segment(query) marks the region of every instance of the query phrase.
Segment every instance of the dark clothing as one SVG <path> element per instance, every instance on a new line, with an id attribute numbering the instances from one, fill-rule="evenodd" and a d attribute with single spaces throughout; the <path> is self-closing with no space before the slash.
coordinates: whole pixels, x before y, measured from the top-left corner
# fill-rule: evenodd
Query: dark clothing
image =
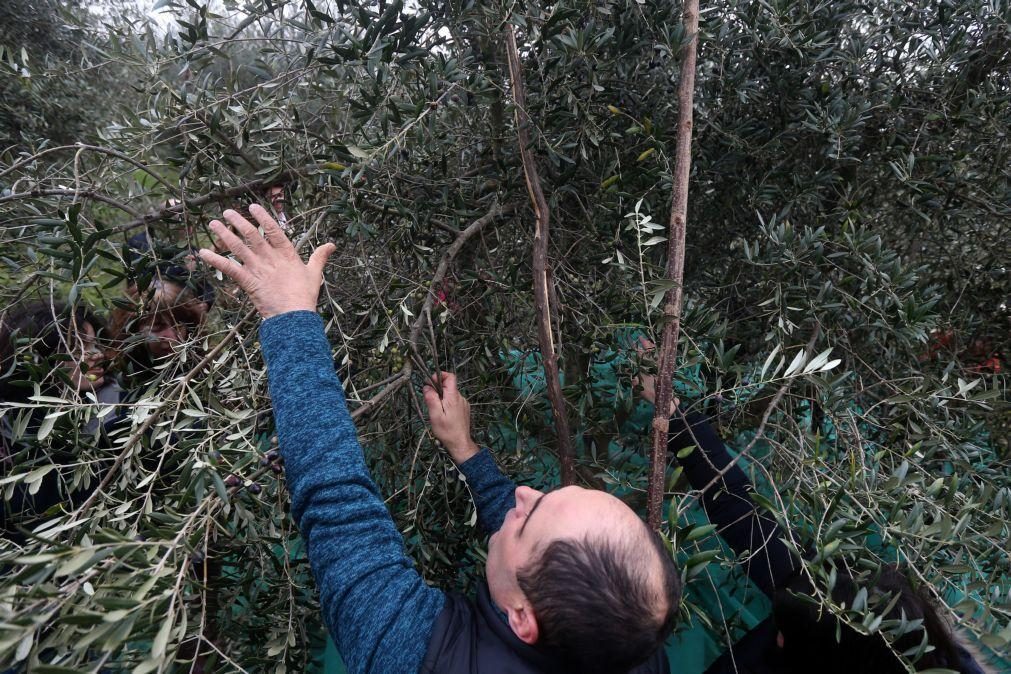
<path id="1" fill-rule="evenodd" d="M 711 523 L 717 525 L 717 531 L 738 556 L 746 559 L 744 567 L 754 584 L 771 598 L 778 587 L 783 587 L 800 570 L 801 564 L 782 541 L 784 534 L 775 521 L 760 512 L 750 497 L 754 487 L 739 465 L 728 468 L 732 460 L 723 443 L 702 414 L 691 414 L 686 417 L 677 412 L 671 421 L 669 447 L 670 456 L 694 444 L 697 448 L 680 461 L 686 477 L 694 490 L 702 490 L 702 505 Z M 776 643 L 778 631 L 771 616 L 755 627 L 735 643 L 706 670 L 706 674 L 785 674 L 790 672 Z M 968 651 L 960 647 L 958 669 L 965 674 L 983 674 Z"/>
<path id="2" fill-rule="evenodd" d="M 759 512 L 750 496 L 754 487 L 739 465 L 727 469 L 732 460 L 724 444 L 702 414 L 691 414 L 686 418 L 677 413 L 672 421 L 668 448 L 671 456 L 693 444 L 698 448 L 679 461 L 693 489 L 700 490 L 716 480 L 702 495 L 701 503 L 711 523 L 717 525 L 717 531 L 739 557 L 750 551 L 743 568 L 756 586 L 769 596 L 800 568 L 800 564 L 781 540 L 783 533 L 774 520 Z M 726 469 L 726 473 L 720 478 L 719 473 Z"/>
<path id="3" fill-rule="evenodd" d="M 799 569 L 800 564 L 781 540 L 782 533 L 775 522 L 759 512 L 750 496 L 754 487 L 738 464 L 726 469 L 733 461 L 724 444 L 702 414 L 682 415 L 678 413 L 672 417 L 668 448 L 671 456 L 694 444 L 697 448 L 679 461 L 693 489 L 702 490 L 701 503 L 711 523 L 717 526 L 717 531 L 738 556 L 745 557 L 744 568 L 757 587 L 769 596 Z M 707 674 L 771 674 L 784 671 L 776 641 L 777 631 L 771 617 L 751 630 L 707 669 Z"/>
<path id="4" fill-rule="evenodd" d="M 421 674 L 553 674 L 567 671 L 563 665 L 549 653 L 520 641 L 492 602 L 486 585 L 482 583 L 478 590 L 475 602 L 455 594 L 447 595 L 445 607 L 436 622 L 426 655 L 420 670 Z M 669 665 L 663 649 L 658 649 L 646 663 L 632 670 L 633 674 L 668 674 Z"/>

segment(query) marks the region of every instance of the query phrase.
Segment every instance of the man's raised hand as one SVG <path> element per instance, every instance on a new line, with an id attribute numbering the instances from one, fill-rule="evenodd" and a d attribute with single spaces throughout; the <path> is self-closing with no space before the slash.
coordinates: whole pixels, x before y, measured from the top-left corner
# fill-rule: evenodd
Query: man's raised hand
<path id="1" fill-rule="evenodd" d="M 242 264 L 206 249 L 199 250 L 200 259 L 232 279 L 249 295 L 256 309 L 264 319 L 287 312 L 301 310 L 315 311 L 325 263 L 336 248 L 333 243 L 324 244 L 315 250 L 305 265 L 292 244 L 274 219 L 259 205 L 253 203 L 248 210 L 263 229 L 263 233 L 233 210 L 224 211 L 223 216 L 226 222 L 237 231 L 241 238 L 218 220 L 210 222 L 210 228 L 219 241 L 227 247 Z"/>
<path id="2" fill-rule="evenodd" d="M 458 392 L 456 376 L 448 372 L 441 372 L 432 379 L 438 378 L 442 394 L 441 398 L 435 387 L 430 384 L 425 385 L 423 392 L 433 434 L 446 448 L 455 463 L 460 465 L 481 451 L 471 438 L 469 402 Z"/>

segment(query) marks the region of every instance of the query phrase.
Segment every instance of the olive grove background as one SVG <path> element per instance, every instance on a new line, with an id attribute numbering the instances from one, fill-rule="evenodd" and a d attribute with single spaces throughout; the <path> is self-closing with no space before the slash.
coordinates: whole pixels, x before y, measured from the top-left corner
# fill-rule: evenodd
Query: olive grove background
<path id="1" fill-rule="evenodd" d="M 556 437 L 540 383 L 531 276 L 532 217 L 521 167 L 504 49 L 507 24 L 518 32 L 534 152 L 553 218 L 549 254 L 557 340 L 580 483 L 614 489 L 639 508 L 644 502 L 647 440 L 629 378 L 642 364 L 633 347 L 636 334 L 656 335 L 671 184 L 681 4 L 650 0 L 536 2 L 273 0 L 161 0 L 162 23 L 139 16 L 133 5 L 6 1 L 0 11 L 0 307 L 50 295 L 104 310 L 127 302 L 123 281 L 145 275 L 126 253 L 125 238 L 144 230 L 183 247 L 209 244 L 205 222 L 282 184 L 287 225 L 310 246 L 332 239 L 339 247 L 327 271 L 321 309 L 373 473 L 421 571 L 431 583 L 466 591 L 480 575 L 484 552 L 466 485 L 426 431 L 417 393 L 427 372 L 453 368 L 472 402 L 477 431 L 511 473 L 536 485 L 557 484 Z M 897 560 L 984 644 L 1002 654 L 1011 638 L 1007 370 L 1011 251 L 1011 6 L 1000 0 L 905 1 L 720 0 L 702 3 L 679 375 L 681 404 L 712 413 L 737 451 L 749 447 L 763 506 L 794 528 L 793 544 L 815 552 L 811 573 L 824 576 L 824 560 L 865 574 Z M 219 292 L 208 323 L 147 385 L 108 449 L 77 429 L 101 407 L 68 392 L 0 410 L 38 451 L 4 471 L 2 486 L 32 482 L 57 469 L 69 484 L 98 483 L 110 458 L 118 458 L 105 489 L 82 509 L 57 514 L 25 547 L 1 544 L 0 669 L 22 661 L 34 671 L 189 671 L 196 652 L 208 671 L 306 671 L 324 633 L 303 548 L 290 517 L 282 478 L 261 461 L 273 445 L 270 406 L 251 306 L 219 280 Z M 692 586 L 705 564 L 732 566 L 733 558 L 711 548 L 712 530 L 678 523 L 694 496 L 671 470 L 668 533 Z M 896 633 L 905 628 L 858 607 L 829 607 L 866 630 Z M 731 629 L 689 593 L 682 622 Z M 76 461 L 54 467 L 48 449 L 74 446 Z M 33 406 L 47 409 L 48 423 L 28 428 Z"/>

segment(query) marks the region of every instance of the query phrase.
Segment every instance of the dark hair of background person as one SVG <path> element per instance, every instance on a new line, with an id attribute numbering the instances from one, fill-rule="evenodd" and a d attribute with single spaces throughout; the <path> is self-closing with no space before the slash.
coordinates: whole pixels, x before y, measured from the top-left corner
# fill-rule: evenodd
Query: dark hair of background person
<path id="1" fill-rule="evenodd" d="M 663 620 L 657 620 L 655 595 L 649 572 L 651 564 L 641 548 L 627 542 L 616 543 L 597 539 L 557 540 L 548 545 L 538 559 L 517 574 L 518 584 L 532 604 L 540 635 L 537 645 L 559 656 L 568 666 L 568 671 L 588 674 L 625 672 L 646 660 L 663 642 L 673 628 L 679 611 L 681 591 L 680 576 L 673 559 L 660 537 L 642 524 L 661 562 L 659 577 L 666 606 Z"/>
<path id="2" fill-rule="evenodd" d="M 185 327 L 188 334 L 195 331 L 204 322 L 207 311 L 206 306 L 191 296 L 184 285 L 168 279 L 161 281 L 150 293 L 153 311 L 144 311 L 115 307 L 110 314 L 108 334 L 117 356 L 129 350 L 132 361 L 141 363 L 142 367 L 150 367 L 152 363 L 150 355 L 143 347 L 144 339 L 138 333 L 152 326 L 140 327 L 148 321 L 156 323 L 167 321 Z M 139 295 L 134 286 L 130 286 L 127 293 L 135 296 Z"/>
<path id="3" fill-rule="evenodd" d="M 904 618 L 909 621 L 923 620 L 922 627 L 903 634 L 889 646 L 882 634 L 863 635 L 821 607 L 820 603 L 812 598 L 814 593 L 810 580 L 801 574 L 776 592 L 773 602 L 773 613 L 776 626 L 783 636 L 783 657 L 791 672 L 817 671 L 824 674 L 851 674 L 855 672 L 873 672 L 877 674 L 905 674 L 908 670 L 896 654 L 915 649 L 922 643 L 925 629 L 932 650 L 922 655 L 915 663 L 917 669 L 944 668 L 958 670 L 960 659 L 956 642 L 949 627 L 938 613 L 932 600 L 922 591 L 914 590 L 906 576 L 892 565 L 881 570 L 876 581 L 867 586 L 869 591 L 868 606 L 873 610 L 876 603 L 882 611 L 898 596 L 896 603 L 885 616 L 885 620 Z M 831 594 L 835 603 L 852 606 L 861 586 L 848 575 L 839 574 Z"/>
<path id="4" fill-rule="evenodd" d="M 72 329 L 81 330 L 86 323 L 91 325 L 97 333 L 104 328 L 102 321 L 91 311 L 81 306 L 68 307 L 64 302 L 33 301 L 9 308 L 0 325 L 0 402 L 25 402 L 34 392 L 32 371 L 55 384 L 64 370 L 63 361 L 55 358 L 63 353 L 73 358 L 74 345 L 67 343 Z M 16 483 L 12 492 L 0 505 L 0 537 L 18 545 L 26 542 L 25 530 L 30 529 L 35 521 L 52 507 L 62 502 L 71 506 L 91 490 L 81 489 L 71 493 L 61 488 L 62 476 L 55 470 L 46 474 L 34 493 L 30 493 L 27 483 Z M 17 447 L 5 432 L 0 432 L 0 475 L 6 475 L 16 464 L 22 467 L 35 466 L 38 459 L 58 464 L 71 457 L 66 448 L 37 446 L 33 448 Z M 42 407 L 32 411 L 32 419 L 39 422 L 45 411 Z M 29 362 L 20 361 L 21 354 L 33 354 Z M 23 339 L 31 341 L 27 349 L 18 343 Z"/>
<path id="5" fill-rule="evenodd" d="M 26 400 L 33 392 L 33 386 L 16 383 L 26 381 L 16 357 L 19 347 L 17 343 L 20 339 L 32 339 L 31 351 L 41 359 L 49 359 L 58 354 L 66 352 L 66 343 L 71 325 L 79 329 L 87 322 L 98 332 L 104 328 L 104 322 L 88 309 L 79 305 L 69 308 L 65 302 L 34 301 L 10 308 L 0 325 L 0 400 L 11 402 Z M 54 370 L 59 368 L 57 363 L 50 363 Z"/>
<path id="6" fill-rule="evenodd" d="M 110 313 L 108 332 L 116 359 L 125 356 L 119 364 L 121 373 L 131 381 L 134 375 L 149 372 L 155 362 L 145 334 L 152 330 L 158 332 L 171 325 L 178 338 L 184 339 L 202 325 L 215 298 L 214 289 L 201 274 L 196 273 L 187 266 L 196 264 L 187 258 L 189 251 L 172 245 L 164 245 L 154 242 L 146 232 L 128 239 L 127 245 L 129 262 L 126 294 L 132 306 L 116 305 Z"/>

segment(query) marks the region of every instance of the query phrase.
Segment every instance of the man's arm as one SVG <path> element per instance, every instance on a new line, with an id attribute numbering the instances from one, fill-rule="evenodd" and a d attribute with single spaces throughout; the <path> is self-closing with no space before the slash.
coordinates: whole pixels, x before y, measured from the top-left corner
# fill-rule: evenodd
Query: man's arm
<path id="1" fill-rule="evenodd" d="M 476 506 L 479 524 L 488 535 L 495 533 L 501 526 L 508 511 L 515 506 L 515 483 L 501 473 L 489 451 L 478 447 L 471 437 L 469 403 L 459 392 L 455 375 L 442 371 L 438 376 L 441 394 L 431 385 L 426 385 L 423 391 L 433 433 L 446 449 L 467 480 Z"/>
<path id="2" fill-rule="evenodd" d="M 424 656 L 435 619 L 444 606 L 444 594 L 426 585 L 403 550 L 403 542 L 369 474 L 332 360 L 330 347 L 315 309 L 323 266 L 333 244 L 319 248 L 304 266 L 294 248 L 262 208 L 255 205 L 249 209 L 264 229 L 264 236 L 231 210 L 224 217 L 245 237 L 246 245 L 219 222 L 211 222 L 212 230 L 242 262 L 242 266 L 203 249 L 201 259 L 233 278 L 249 295 L 264 319 L 259 334 L 268 369 L 270 390 L 294 517 L 307 543 L 308 555 L 319 590 L 323 617 L 350 672 L 416 672 Z"/>
<path id="3" fill-rule="evenodd" d="M 728 468 L 732 460 L 724 444 L 702 414 L 693 414 L 686 417 L 680 412 L 676 398 L 670 408 L 671 421 L 668 438 L 668 454 L 674 458 L 682 450 L 694 444 L 697 448 L 680 461 L 689 482 L 694 489 L 702 490 L 701 501 L 709 519 L 723 538 L 738 555 L 749 552 L 746 570 L 752 581 L 769 596 L 800 566 L 781 539 L 782 533 L 775 521 L 760 512 L 750 495 L 753 487 L 745 474 L 736 464 Z M 640 388 L 642 397 L 655 405 L 655 376 L 642 373 L 632 382 Z M 654 348 L 654 344 L 646 338 L 640 338 L 640 355 L 648 355 Z"/>
<path id="4" fill-rule="evenodd" d="M 754 487 L 738 465 L 730 466 L 732 460 L 724 444 L 702 414 L 683 415 L 677 410 L 672 416 L 669 433 L 668 450 L 670 456 L 676 456 L 679 451 L 693 445 L 697 448 L 679 461 L 690 484 L 696 490 L 704 490 L 701 495 L 702 504 L 710 521 L 717 526 L 717 531 L 738 555 L 749 550 L 750 556 L 745 568 L 749 577 L 764 592 L 770 595 L 800 566 L 781 539 L 783 535 L 776 522 L 759 511 L 750 495 Z M 719 475 L 726 468 L 726 474 Z"/>
<path id="5" fill-rule="evenodd" d="M 509 510 L 515 506 L 515 496 L 516 484 L 502 473 L 488 450 L 483 448 L 480 453 L 458 466 L 468 482 L 477 510 L 479 524 L 484 532 L 489 535 L 494 534 L 501 526 Z"/>

